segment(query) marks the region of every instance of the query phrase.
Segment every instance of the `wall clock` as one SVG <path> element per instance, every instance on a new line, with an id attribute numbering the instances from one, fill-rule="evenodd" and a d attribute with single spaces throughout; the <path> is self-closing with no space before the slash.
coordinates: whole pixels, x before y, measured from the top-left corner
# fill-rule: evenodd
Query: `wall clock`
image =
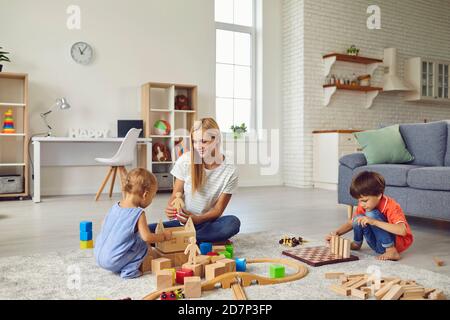
<path id="1" fill-rule="evenodd" d="M 71 55 L 74 61 L 80 64 L 85 65 L 86 65 L 92 62 L 93 56 L 93 51 L 92 47 L 88 44 L 84 42 L 78 42 L 74 44 L 73 43 L 71 50 Z"/>

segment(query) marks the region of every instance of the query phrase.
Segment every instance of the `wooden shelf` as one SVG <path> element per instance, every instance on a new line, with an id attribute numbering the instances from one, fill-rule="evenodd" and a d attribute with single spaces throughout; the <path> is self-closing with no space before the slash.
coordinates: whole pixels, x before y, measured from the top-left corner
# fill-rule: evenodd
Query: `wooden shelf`
<path id="1" fill-rule="evenodd" d="M 150 135 L 150 138 L 163 138 L 170 139 L 171 137 L 171 135 Z"/>
<path id="2" fill-rule="evenodd" d="M 25 137 L 25 134 L 23 133 L 10 133 L 12 134 L 6 133 L 0 133 L 0 137 Z"/>
<path id="3" fill-rule="evenodd" d="M 4 72 L 0 72 L 0 80 L 1 78 L 6 79 L 20 79 L 25 80 L 27 78 L 27 74 L 19 73 Z"/>
<path id="4" fill-rule="evenodd" d="M 25 163 L 0 163 L 0 167 L 22 167 L 26 165 Z"/>
<path id="5" fill-rule="evenodd" d="M 151 108 L 150 111 L 153 112 L 170 112 L 173 110 L 161 108 Z"/>
<path id="6" fill-rule="evenodd" d="M 25 107 L 26 105 L 22 103 L 6 103 L 0 102 L 0 107 Z"/>
<path id="7" fill-rule="evenodd" d="M 335 53 L 331 53 L 323 56 L 324 59 L 334 57 L 336 58 L 336 61 L 350 62 L 353 63 L 366 64 L 382 63 L 383 61 L 384 60 L 358 56 L 354 56 L 343 54 Z"/>
<path id="8" fill-rule="evenodd" d="M 174 162 L 172 161 L 166 161 L 156 162 L 156 161 L 151 163 L 154 165 L 155 165 L 162 164 L 160 165 L 165 164 L 171 164 Z"/>
<path id="9" fill-rule="evenodd" d="M 174 110 L 175 113 L 194 113 L 197 111 L 193 110 Z"/>
<path id="10" fill-rule="evenodd" d="M 381 91 L 384 89 L 380 87 L 362 86 L 356 85 L 358 86 L 352 85 L 343 85 L 337 84 L 339 85 L 333 84 L 329 84 L 331 85 L 323 85 L 324 88 L 335 87 L 339 90 L 343 90 L 360 91 L 364 92 L 377 91 Z"/>

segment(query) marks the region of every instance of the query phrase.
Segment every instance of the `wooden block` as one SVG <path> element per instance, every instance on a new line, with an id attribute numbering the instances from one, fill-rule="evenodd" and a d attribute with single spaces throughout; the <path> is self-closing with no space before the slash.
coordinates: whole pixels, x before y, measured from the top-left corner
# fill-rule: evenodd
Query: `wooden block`
<path id="1" fill-rule="evenodd" d="M 444 291 L 439 290 L 435 290 L 429 294 L 429 299 L 432 300 L 447 300 L 446 295 L 442 292 Z"/>
<path id="2" fill-rule="evenodd" d="M 351 292 L 351 289 L 338 285 L 334 284 L 330 286 L 330 289 L 334 292 L 340 295 L 347 296 L 349 296 Z"/>
<path id="3" fill-rule="evenodd" d="M 223 255 L 219 255 L 215 256 L 211 256 L 210 259 L 210 260 L 212 264 L 215 263 L 220 260 L 225 259 L 225 256 Z"/>
<path id="4" fill-rule="evenodd" d="M 403 281 L 400 281 L 399 285 L 404 286 L 408 283 L 407 282 L 406 280 L 401 280 Z"/>
<path id="5" fill-rule="evenodd" d="M 358 289 L 366 285 L 367 283 L 367 279 L 363 278 L 363 279 L 357 282 L 350 286 L 348 287 L 351 289 Z"/>
<path id="6" fill-rule="evenodd" d="M 334 253 L 335 255 L 339 255 L 339 245 L 340 237 L 338 236 L 336 236 L 334 248 Z"/>
<path id="7" fill-rule="evenodd" d="M 351 289 L 351 296 L 365 300 L 368 298 L 368 292 L 362 290 L 356 289 Z"/>
<path id="8" fill-rule="evenodd" d="M 172 286 L 173 286 L 173 275 L 172 271 L 168 270 L 160 270 L 156 272 L 157 291 L 158 290 L 163 290 Z"/>
<path id="9" fill-rule="evenodd" d="M 348 279 L 347 275 L 343 275 L 339 277 L 339 280 L 341 284 L 343 284 L 347 282 L 348 282 L 349 279 Z"/>
<path id="10" fill-rule="evenodd" d="M 343 257 L 344 255 L 344 238 L 340 237 L 342 238 L 339 238 L 339 242 L 338 255 L 339 257 Z"/>
<path id="11" fill-rule="evenodd" d="M 431 288 L 425 288 L 424 295 L 425 298 L 428 298 L 430 294 L 436 290 L 437 289 Z"/>
<path id="12" fill-rule="evenodd" d="M 403 288 L 398 284 L 394 284 L 390 289 L 382 298 L 381 300 L 396 300 L 400 299 L 400 298 L 404 292 Z"/>
<path id="13" fill-rule="evenodd" d="M 188 262 L 188 255 L 185 255 L 184 252 L 180 252 L 164 253 L 157 249 L 154 250 L 159 258 L 164 258 L 168 259 L 172 261 L 172 266 L 175 267 L 181 267 L 184 263 Z"/>
<path id="14" fill-rule="evenodd" d="M 336 239 L 336 236 L 332 235 L 334 236 L 331 236 L 330 243 L 330 250 L 332 254 L 336 253 L 334 252 Z"/>
<path id="15" fill-rule="evenodd" d="M 347 276 L 349 279 L 356 278 L 360 278 L 367 277 L 367 274 L 363 273 L 361 274 L 347 274 Z"/>
<path id="16" fill-rule="evenodd" d="M 212 247 L 212 251 L 214 252 L 218 252 L 218 253 L 222 251 L 226 251 L 226 249 L 225 245 L 215 245 Z"/>
<path id="17" fill-rule="evenodd" d="M 236 270 L 236 264 L 235 260 L 231 259 L 221 259 L 223 260 L 219 260 L 219 262 L 225 265 L 225 271 L 226 273 L 231 272 L 235 272 Z"/>
<path id="18" fill-rule="evenodd" d="M 225 273 L 225 265 L 219 262 L 215 262 L 217 263 L 210 264 L 205 266 L 205 279 L 208 280 L 214 279 L 216 277 L 220 275 Z"/>
<path id="19" fill-rule="evenodd" d="M 400 283 L 401 280 L 399 279 L 395 279 L 397 280 L 393 280 L 387 283 L 380 289 L 375 293 L 375 298 L 378 300 L 382 299 L 393 286 L 399 283 Z"/>
<path id="20" fill-rule="evenodd" d="M 349 279 L 349 281 L 342 286 L 349 287 L 350 287 L 364 279 L 363 277 L 359 277 L 355 278 Z"/>
<path id="21" fill-rule="evenodd" d="M 149 252 L 145 257 L 139 269 L 143 274 L 150 273 L 151 273 L 152 269 L 152 262 L 153 258 L 151 254 Z"/>
<path id="22" fill-rule="evenodd" d="M 406 297 L 417 296 L 424 297 L 425 291 L 425 289 L 423 288 L 421 289 L 414 289 L 412 290 L 404 289 L 404 293 L 403 296 Z"/>
<path id="23" fill-rule="evenodd" d="M 174 268 L 169 268 L 165 269 L 162 270 L 166 270 L 172 272 L 173 278 L 173 283 L 175 283 L 176 279 L 176 271 L 178 271 Z"/>
<path id="24" fill-rule="evenodd" d="M 158 258 L 156 259 L 152 259 L 151 266 L 151 271 L 152 269 L 154 273 L 156 273 L 161 270 L 170 268 L 172 267 L 172 263 L 170 259 L 164 258 Z"/>
<path id="25" fill-rule="evenodd" d="M 328 279 L 339 279 L 341 276 L 345 276 L 345 273 L 339 272 L 327 272 L 329 273 L 325 273 L 325 278 Z"/>
<path id="26" fill-rule="evenodd" d="M 185 263 L 187 264 L 183 264 L 182 267 L 184 269 L 188 269 L 193 271 L 193 275 L 198 277 L 203 278 L 204 270 L 204 266 L 201 264 L 191 264 Z"/>
<path id="27" fill-rule="evenodd" d="M 435 263 L 435 265 L 439 267 L 444 266 L 445 262 L 441 259 L 437 257 L 434 257 L 433 259 Z"/>
<path id="28" fill-rule="evenodd" d="M 399 299 L 401 300 L 426 300 L 425 298 L 418 296 L 410 296 L 408 297 L 403 297 Z"/>
<path id="29" fill-rule="evenodd" d="M 201 296 L 201 281 L 200 277 L 196 276 L 192 276 L 194 277 L 185 277 L 184 280 L 184 293 L 186 298 L 200 298 Z"/>
<path id="30" fill-rule="evenodd" d="M 196 257 L 196 263 L 199 264 L 203 265 L 210 264 L 211 262 L 211 257 L 206 255 L 200 255 Z"/>
<path id="31" fill-rule="evenodd" d="M 343 258 L 349 258 L 351 254 L 351 241 L 348 239 L 344 239 L 344 243 L 343 244 L 344 248 L 343 253 Z"/>

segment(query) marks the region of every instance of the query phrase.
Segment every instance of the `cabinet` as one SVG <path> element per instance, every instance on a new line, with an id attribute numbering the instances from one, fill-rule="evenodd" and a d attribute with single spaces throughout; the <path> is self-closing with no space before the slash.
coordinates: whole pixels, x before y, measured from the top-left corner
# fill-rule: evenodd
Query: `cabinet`
<path id="1" fill-rule="evenodd" d="M 353 133 L 359 130 L 332 130 L 330 131 L 313 131 L 313 183 L 315 188 L 333 190 L 337 189 L 338 178 L 339 160 L 341 157 L 346 155 L 361 151 Z"/>
<path id="2" fill-rule="evenodd" d="M 450 61 L 441 61 L 425 58 L 417 57 L 407 60 L 405 67 L 405 79 L 413 86 L 413 91 L 409 92 L 404 98 L 408 101 L 438 101 L 449 102 L 449 71 Z"/>
<path id="3" fill-rule="evenodd" d="M 29 169 L 28 150 L 28 75 L 15 73 L 0 72 L 0 170 L 0 176 L 7 177 L 13 177 L 8 180 L 14 180 L 14 184 L 20 184 L 19 188 L 14 188 L 22 191 L 13 193 L 7 192 L 0 194 L 0 198 L 29 199 L 29 178 L 28 173 Z M 4 112 L 11 110 L 14 122 L 15 133 L 2 133 Z"/>
<path id="4" fill-rule="evenodd" d="M 160 143 L 166 146 L 170 152 L 170 157 L 169 161 L 152 161 L 151 168 L 147 168 L 156 174 L 160 186 L 159 190 L 171 190 L 173 186 L 169 182 L 170 171 L 173 165 L 178 158 L 181 144 L 182 144 L 184 153 L 190 149 L 190 130 L 196 119 L 197 109 L 197 86 L 180 84 L 150 82 L 141 86 L 141 113 L 144 124 L 144 136 L 147 138 L 152 138 L 152 144 Z M 170 132 L 164 136 L 155 132 L 154 125 L 157 120 L 165 120 L 170 126 Z M 187 98 L 188 110 L 177 110 L 175 107 L 175 101 L 176 97 L 181 95 Z M 142 166 L 147 163 L 146 154 L 146 150 L 142 150 L 138 164 Z M 140 148 L 146 148 L 146 146 L 140 146 Z M 176 147 L 179 142 L 180 144 Z"/>

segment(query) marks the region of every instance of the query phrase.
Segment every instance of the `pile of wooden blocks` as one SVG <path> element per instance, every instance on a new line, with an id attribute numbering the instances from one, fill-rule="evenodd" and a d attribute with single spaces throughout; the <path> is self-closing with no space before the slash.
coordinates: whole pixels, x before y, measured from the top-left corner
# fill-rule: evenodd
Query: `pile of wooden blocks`
<path id="1" fill-rule="evenodd" d="M 350 258 L 351 252 L 351 242 L 349 239 L 345 239 L 339 236 L 335 235 L 334 234 L 331 238 L 330 243 L 330 249 L 331 253 L 336 255 L 341 258 Z"/>
<path id="2" fill-rule="evenodd" d="M 446 296 L 441 290 L 430 288 L 426 288 L 419 285 L 413 280 L 403 280 L 399 278 L 391 278 L 385 277 L 377 278 L 373 275 L 365 274 L 348 274 L 337 272 L 325 273 L 325 279 L 339 279 L 339 284 L 334 284 L 329 288 L 336 293 L 345 296 L 350 296 L 361 299 L 375 298 L 377 300 L 446 300 Z"/>

